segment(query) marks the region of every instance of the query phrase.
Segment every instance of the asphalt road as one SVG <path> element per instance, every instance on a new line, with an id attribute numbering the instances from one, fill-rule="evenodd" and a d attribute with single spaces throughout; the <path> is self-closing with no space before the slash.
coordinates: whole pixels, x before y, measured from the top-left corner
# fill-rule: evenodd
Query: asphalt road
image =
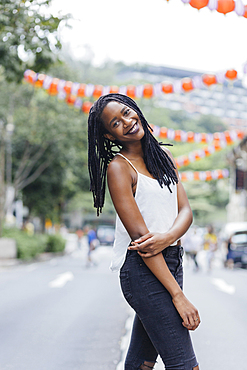
<path id="1" fill-rule="evenodd" d="M 129 313 L 126 304 L 121 295 L 117 276 L 109 271 L 109 249 L 102 248 L 98 253 L 99 265 L 95 267 L 86 268 L 84 256 L 79 252 L 63 257 L 55 258 L 49 261 L 16 267 L 1 271 L 0 276 L 0 369 L 29 370 L 99 370 L 115 370 L 121 354 L 120 349 L 120 340 L 125 331 L 125 323 Z"/>
<path id="2" fill-rule="evenodd" d="M 117 274 L 109 272 L 110 247 L 99 247 L 93 256 L 97 266 L 85 268 L 86 255 L 84 251 L 75 251 L 63 257 L 54 258 L 48 261 L 0 269 L 0 370 L 123 370 L 123 361 L 130 336 L 130 326 L 133 315 L 121 295 Z M 218 260 L 210 274 L 204 269 L 203 255 L 200 260 L 202 269 L 198 272 L 193 272 L 192 266 L 185 261 L 185 278 L 184 289 L 187 296 L 199 310 L 202 322 L 198 330 L 192 333 L 192 338 L 200 366 L 200 370 L 247 370 L 246 360 L 247 326 L 246 308 L 247 304 L 247 270 L 225 270 Z M 155 370 L 161 370 L 163 367 L 159 358 Z"/>

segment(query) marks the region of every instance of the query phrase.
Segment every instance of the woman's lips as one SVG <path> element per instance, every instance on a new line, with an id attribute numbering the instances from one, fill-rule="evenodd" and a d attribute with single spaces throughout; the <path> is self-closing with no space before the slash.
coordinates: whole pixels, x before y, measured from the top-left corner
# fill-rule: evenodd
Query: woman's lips
<path id="1" fill-rule="evenodd" d="M 133 134 L 137 132 L 139 128 L 138 122 L 137 124 L 136 122 L 132 127 L 127 133 L 126 135 L 129 134 Z"/>

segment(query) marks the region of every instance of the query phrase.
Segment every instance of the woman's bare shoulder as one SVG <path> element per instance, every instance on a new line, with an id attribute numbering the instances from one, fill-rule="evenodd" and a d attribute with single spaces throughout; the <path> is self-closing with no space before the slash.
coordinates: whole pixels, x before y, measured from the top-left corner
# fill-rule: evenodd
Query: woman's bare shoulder
<path id="1" fill-rule="evenodd" d="M 131 173 L 131 169 L 129 164 L 128 163 L 125 159 L 120 157 L 121 156 L 116 155 L 111 161 L 108 166 L 107 171 L 107 175 L 111 177 L 116 177 L 121 178 L 126 175 Z"/>

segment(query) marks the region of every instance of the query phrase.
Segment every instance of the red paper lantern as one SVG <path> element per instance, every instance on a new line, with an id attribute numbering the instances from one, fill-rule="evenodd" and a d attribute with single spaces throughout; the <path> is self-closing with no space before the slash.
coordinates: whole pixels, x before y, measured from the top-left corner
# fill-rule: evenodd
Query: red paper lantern
<path id="1" fill-rule="evenodd" d="M 103 90 L 103 86 L 101 85 L 95 85 L 94 92 L 93 91 L 93 96 L 96 100 L 97 99 L 102 95 Z"/>
<path id="2" fill-rule="evenodd" d="M 238 138 L 242 140 L 245 136 L 243 131 L 237 131 L 237 134 Z"/>
<path id="3" fill-rule="evenodd" d="M 243 15 L 246 19 L 247 17 L 247 5 L 245 5 L 244 8 L 245 11 Z"/>
<path id="4" fill-rule="evenodd" d="M 217 141 L 214 141 L 213 146 L 214 144 L 215 151 L 220 151 L 222 148 L 219 141 L 215 140 Z"/>
<path id="5" fill-rule="evenodd" d="M 218 4 L 217 11 L 224 14 L 231 12 L 235 9 L 235 4 L 234 0 L 218 0 Z"/>
<path id="6" fill-rule="evenodd" d="M 181 141 L 181 130 L 175 130 L 175 135 L 174 140 L 177 141 Z"/>
<path id="7" fill-rule="evenodd" d="M 130 97 L 130 98 L 134 98 L 136 97 L 135 90 L 135 86 L 131 85 L 129 85 L 128 87 L 127 85 L 127 90 L 126 95 Z"/>
<path id="8" fill-rule="evenodd" d="M 171 84 L 166 83 L 162 83 L 162 91 L 167 94 L 169 93 L 173 93 L 173 85 Z"/>
<path id="9" fill-rule="evenodd" d="M 160 138 L 167 138 L 167 133 L 168 129 L 165 127 L 161 127 L 160 130 L 160 136 L 159 134 Z"/>
<path id="10" fill-rule="evenodd" d="M 59 81 L 59 79 L 57 78 L 53 78 L 53 79 L 48 90 L 48 93 L 51 95 L 57 95 L 58 91 L 57 88 Z"/>
<path id="11" fill-rule="evenodd" d="M 82 105 L 82 110 L 83 112 L 88 114 L 93 104 L 89 101 L 85 101 Z"/>
<path id="12" fill-rule="evenodd" d="M 110 86 L 110 93 L 118 93 L 119 91 L 119 87 L 117 86 Z"/>
<path id="13" fill-rule="evenodd" d="M 206 171 L 206 181 L 208 181 L 212 180 L 212 176 L 211 171 Z"/>
<path id="14" fill-rule="evenodd" d="M 187 181 L 187 177 L 186 173 L 182 172 L 181 177 L 181 181 L 184 182 L 182 181 Z"/>
<path id="15" fill-rule="evenodd" d="M 194 180 L 200 180 L 200 176 L 199 172 L 195 171 L 197 172 L 194 172 Z"/>
<path id="16" fill-rule="evenodd" d="M 65 90 L 66 94 L 70 94 L 71 93 L 71 89 L 73 84 L 71 81 L 66 81 L 64 88 L 64 92 Z"/>
<path id="17" fill-rule="evenodd" d="M 218 179 L 222 179 L 223 178 L 223 174 L 222 170 L 217 170 Z"/>
<path id="18" fill-rule="evenodd" d="M 201 136 L 201 143 L 207 143 L 207 134 L 206 133 L 202 133 Z"/>
<path id="19" fill-rule="evenodd" d="M 189 78 L 185 78 L 183 79 L 182 80 L 182 87 L 184 90 L 184 91 L 188 92 L 192 90 L 193 90 L 194 87 L 191 79 Z"/>
<path id="20" fill-rule="evenodd" d="M 30 83 L 32 84 L 36 82 L 36 73 L 34 71 L 30 70 L 29 70 L 28 74 L 26 76 L 26 80 Z"/>
<path id="21" fill-rule="evenodd" d="M 203 75 L 202 78 L 202 79 L 205 85 L 206 84 L 208 86 L 212 85 L 217 83 L 216 77 L 215 75 L 211 75 L 205 74 L 207 75 Z"/>
<path id="22" fill-rule="evenodd" d="M 145 85 L 144 86 L 143 93 L 143 97 L 146 98 L 151 98 L 153 95 L 153 86 L 151 84 L 147 84 Z"/>
<path id="23" fill-rule="evenodd" d="M 189 2 L 191 6 L 199 10 L 200 9 L 208 5 L 209 0 L 192 0 Z"/>
<path id="24" fill-rule="evenodd" d="M 66 103 L 69 105 L 74 105 L 74 104 L 76 100 L 76 96 L 74 95 L 68 95 L 66 99 Z"/>
<path id="25" fill-rule="evenodd" d="M 194 133 L 192 132 L 188 132 L 187 135 L 187 142 L 191 142 L 190 143 L 194 142 Z"/>
<path id="26" fill-rule="evenodd" d="M 43 86 L 44 78 L 45 80 L 46 75 L 42 74 L 39 74 L 37 79 L 35 83 L 35 87 L 39 88 Z"/>
<path id="27" fill-rule="evenodd" d="M 190 161 L 188 156 L 184 156 L 183 159 L 183 165 L 186 166 L 190 164 Z"/>
<path id="28" fill-rule="evenodd" d="M 201 159 L 201 158 L 198 152 L 196 150 L 195 155 L 195 159 L 196 161 Z"/>
<path id="29" fill-rule="evenodd" d="M 228 79 L 233 80 L 237 78 L 237 71 L 233 69 L 231 70 L 227 70 L 226 74 L 225 75 Z"/>
<path id="30" fill-rule="evenodd" d="M 85 95 L 86 84 L 80 84 L 77 92 L 77 96 L 80 97 L 84 97 Z"/>
<path id="31" fill-rule="evenodd" d="M 225 133 L 225 138 L 228 145 L 232 143 L 232 138 L 231 140 L 230 132 L 229 131 L 225 131 L 224 135 Z"/>
<path id="32" fill-rule="evenodd" d="M 213 137 L 215 142 L 219 142 L 220 140 L 220 134 L 217 132 L 213 134 Z"/>

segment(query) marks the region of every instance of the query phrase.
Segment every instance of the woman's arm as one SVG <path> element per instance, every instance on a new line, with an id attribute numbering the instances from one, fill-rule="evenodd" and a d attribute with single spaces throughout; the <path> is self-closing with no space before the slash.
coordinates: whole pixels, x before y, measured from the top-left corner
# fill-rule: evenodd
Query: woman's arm
<path id="1" fill-rule="evenodd" d="M 130 236 L 132 240 L 138 239 L 149 232 L 133 196 L 132 187 L 133 181 L 136 174 L 134 170 L 130 169 L 129 164 L 118 160 L 114 160 L 109 164 L 107 173 L 108 185 L 112 200 L 117 213 Z M 178 284 L 168 268 L 162 254 L 158 254 L 150 258 L 145 258 L 143 259 L 146 264 L 154 274 L 162 283 L 172 296 L 174 304 L 183 320 L 183 325 L 187 327 L 188 329 L 193 330 L 199 325 L 200 319 L 196 321 L 197 316 L 199 318 L 197 311 L 191 303 L 187 300 Z"/>
<path id="2" fill-rule="evenodd" d="M 155 255 L 159 253 L 167 247 L 172 244 L 183 236 L 189 228 L 193 220 L 193 216 L 186 193 L 181 182 L 179 180 L 177 186 L 178 213 L 178 214 L 170 230 L 164 233 L 148 233 L 140 238 L 136 239 L 129 248 L 131 250 L 137 250 L 139 254 L 143 257 L 150 257 Z M 170 156 L 173 161 L 175 166 L 175 162 L 169 150 L 166 149 L 167 154 Z M 176 167 L 176 172 L 179 179 L 177 168 Z"/>

